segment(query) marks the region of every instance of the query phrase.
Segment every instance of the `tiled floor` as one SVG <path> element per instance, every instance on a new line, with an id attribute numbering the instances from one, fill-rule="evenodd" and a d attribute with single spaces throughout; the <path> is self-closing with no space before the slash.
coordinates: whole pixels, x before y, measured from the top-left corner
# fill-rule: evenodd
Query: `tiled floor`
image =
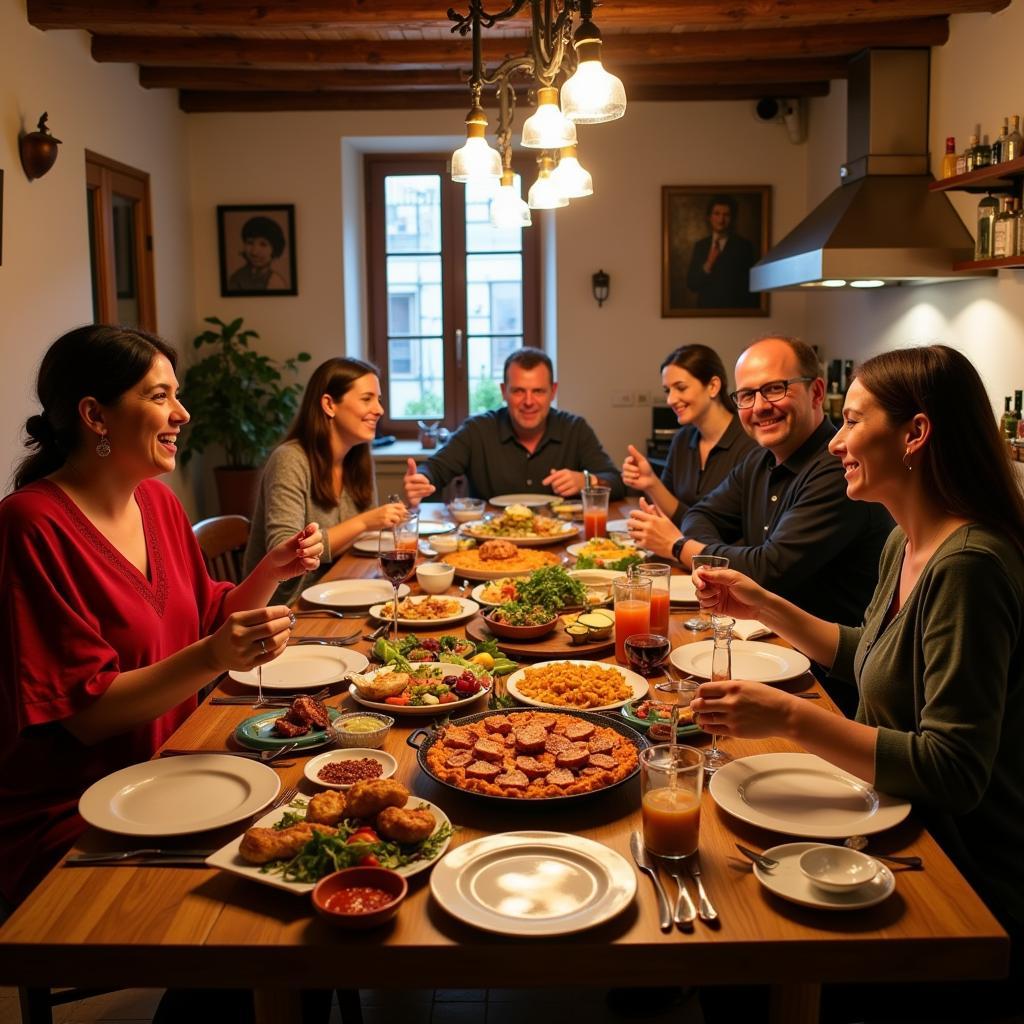
<path id="1" fill-rule="evenodd" d="M 553 990 L 494 989 L 490 990 L 365 990 L 361 992 L 364 1024 L 524 1024 L 563 1024 L 570 1019 L 586 1019 L 589 1024 L 617 1024 L 638 1018 L 615 1013 L 608 1007 L 604 990 L 563 989 Z M 58 1007 L 54 1011 L 54 1024 L 149 1024 L 161 994 L 160 990 L 133 988 Z M 644 1024 L 704 1024 L 696 999 L 692 998 L 666 1011 L 643 1016 Z M 0 988 L 0 1024 L 20 1024 L 18 995 L 15 989 Z M 330 1024 L 342 1024 L 340 1013 L 335 1002 Z"/>

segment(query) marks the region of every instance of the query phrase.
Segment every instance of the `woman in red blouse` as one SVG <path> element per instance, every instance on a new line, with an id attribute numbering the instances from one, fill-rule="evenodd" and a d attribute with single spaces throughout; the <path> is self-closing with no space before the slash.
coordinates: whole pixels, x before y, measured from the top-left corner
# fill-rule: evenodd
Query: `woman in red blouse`
<path id="1" fill-rule="evenodd" d="M 117 769 L 150 757 L 196 706 L 196 691 L 227 669 L 244 670 L 273 659 L 284 649 L 291 629 L 287 606 L 263 607 L 281 580 L 316 568 L 322 546 L 316 523 L 269 551 L 240 586 L 211 581 L 182 505 L 156 477 L 175 468 L 178 435 L 189 416 L 177 397 L 176 352 L 159 338 L 128 328 L 86 326 L 59 337 L 43 357 L 37 385 L 42 411 L 26 422 L 31 452 L 16 470 L 14 491 L 0 503 L 0 896 L 9 906 L 22 900 L 85 828 L 77 812 L 78 797 L 91 783 Z"/>

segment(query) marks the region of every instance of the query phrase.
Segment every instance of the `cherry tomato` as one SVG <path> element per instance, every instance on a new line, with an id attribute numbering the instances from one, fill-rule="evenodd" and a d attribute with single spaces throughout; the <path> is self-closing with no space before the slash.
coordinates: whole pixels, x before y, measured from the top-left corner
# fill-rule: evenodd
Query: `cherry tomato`
<path id="1" fill-rule="evenodd" d="M 380 866 L 380 862 L 378 858 L 371 853 L 360 858 L 358 862 L 358 866 Z"/>
<path id="2" fill-rule="evenodd" d="M 453 693 L 449 692 L 439 696 L 438 700 L 440 704 L 452 703 L 458 701 L 458 697 Z"/>
<path id="3" fill-rule="evenodd" d="M 346 841 L 347 844 L 358 843 L 375 843 L 380 842 L 380 837 L 374 830 L 368 827 L 359 827 Z"/>

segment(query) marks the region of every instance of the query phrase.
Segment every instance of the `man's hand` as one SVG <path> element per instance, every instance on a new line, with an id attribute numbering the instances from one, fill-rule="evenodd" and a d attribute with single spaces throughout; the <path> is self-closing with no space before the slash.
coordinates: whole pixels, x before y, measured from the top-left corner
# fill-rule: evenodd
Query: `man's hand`
<path id="1" fill-rule="evenodd" d="M 406 498 L 410 505 L 415 507 L 425 498 L 434 493 L 436 489 L 427 477 L 418 471 L 415 460 L 410 457 L 407 461 L 407 470 L 403 480 L 403 487 Z"/>
<path id="2" fill-rule="evenodd" d="M 647 458 L 641 454 L 635 446 L 628 445 L 628 454 L 622 465 L 622 477 L 625 484 L 630 487 L 642 491 L 648 491 L 656 482 L 657 478 L 651 465 Z"/>
<path id="3" fill-rule="evenodd" d="M 631 537 L 637 545 L 664 557 L 671 557 L 672 546 L 681 536 L 681 532 L 661 510 L 654 503 L 640 498 L 640 508 L 632 512 L 628 521 L 628 527 Z"/>
<path id="4" fill-rule="evenodd" d="M 566 469 L 553 470 L 542 481 L 542 486 L 550 486 L 554 493 L 560 497 L 568 497 L 578 495 L 584 486 L 584 477 L 582 472 L 577 472 Z"/>

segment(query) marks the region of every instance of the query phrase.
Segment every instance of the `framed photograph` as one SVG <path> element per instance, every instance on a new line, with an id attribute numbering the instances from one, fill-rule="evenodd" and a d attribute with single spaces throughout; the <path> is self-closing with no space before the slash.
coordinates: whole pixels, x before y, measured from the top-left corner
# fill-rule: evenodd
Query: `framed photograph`
<path id="1" fill-rule="evenodd" d="M 749 270 L 769 248 L 771 186 L 662 186 L 662 317 L 765 316 L 769 315 L 769 293 L 749 291 Z"/>
<path id="2" fill-rule="evenodd" d="M 295 247 L 294 204 L 264 205 L 221 205 L 217 208 L 221 296 L 297 296 L 297 281 Z"/>

